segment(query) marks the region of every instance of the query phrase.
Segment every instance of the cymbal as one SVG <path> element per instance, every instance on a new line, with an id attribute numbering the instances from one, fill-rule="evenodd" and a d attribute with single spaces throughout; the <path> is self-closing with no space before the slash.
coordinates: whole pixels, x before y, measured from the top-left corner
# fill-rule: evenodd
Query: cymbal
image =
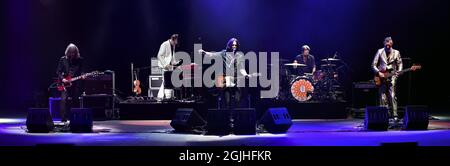
<path id="1" fill-rule="evenodd" d="M 322 64 L 321 67 L 335 67 L 337 65 L 333 64 Z"/>
<path id="2" fill-rule="evenodd" d="M 332 58 L 325 58 L 327 59 L 323 59 L 320 61 L 326 61 L 324 62 L 329 61 L 340 61 L 340 59 Z"/>
<path id="3" fill-rule="evenodd" d="M 288 63 L 283 65 L 288 66 L 293 66 L 302 67 L 306 67 L 306 65 L 305 64 L 295 63 Z"/>

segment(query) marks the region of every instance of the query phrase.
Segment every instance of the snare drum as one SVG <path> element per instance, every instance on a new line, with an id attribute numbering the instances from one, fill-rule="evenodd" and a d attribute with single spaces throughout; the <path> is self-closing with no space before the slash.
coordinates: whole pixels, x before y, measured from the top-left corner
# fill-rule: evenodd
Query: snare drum
<path id="1" fill-rule="evenodd" d="M 292 97 L 298 101 L 302 102 L 310 100 L 314 91 L 314 87 L 311 80 L 307 77 L 303 76 L 300 76 L 293 80 L 291 84 L 291 88 L 290 91 L 292 95 Z"/>

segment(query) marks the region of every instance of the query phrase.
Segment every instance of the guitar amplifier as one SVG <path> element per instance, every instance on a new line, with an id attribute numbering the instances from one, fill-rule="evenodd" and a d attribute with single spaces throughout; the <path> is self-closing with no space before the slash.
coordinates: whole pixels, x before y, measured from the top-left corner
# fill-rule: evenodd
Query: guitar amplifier
<path id="1" fill-rule="evenodd" d="M 115 76 L 114 71 L 106 70 L 108 71 L 103 72 L 98 75 L 94 77 L 90 77 L 85 79 L 84 83 L 85 95 L 94 95 L 99 94 L 110 95 L 114 95 L 115 93 Z"/>
<path id="2" fill-rule="evenodd" d="M 115 96 L 113 95 L 105 95 L 99 94 L 101 95 L 85 95 L 81 96 L 81 108 L 88 108 L 92 110 L 92 112 L 94 120 L 105 120 L 114 119 L 116 118 L 118 114 L 115 106 L 116 104 Z"/>
<path id="3" fill-rule="evenodd" d="M 151 75 L 150 74 L 149 79 L 148 83 L 149 81 L 148 97 L 156 97 L 161 86 L 163 82 L 163 76 L 161 75 Z"/>
<path id="4" fill-rule="evenodd" d="M 366 82 L 355 82 L 353 83 L 352 94 L 352 108 L 364 108 L 367 106 L 374 106 L 378 105 L 378 89 L 374 82 L 370 81 Z"/>
<path id="5" fill-rule="evenodd" d="M 163 73 L 162 70 L 158 65 L 158 59 L 156 58 L 151 58 L 151 74 L 154 75 L 162 74 Z"/>

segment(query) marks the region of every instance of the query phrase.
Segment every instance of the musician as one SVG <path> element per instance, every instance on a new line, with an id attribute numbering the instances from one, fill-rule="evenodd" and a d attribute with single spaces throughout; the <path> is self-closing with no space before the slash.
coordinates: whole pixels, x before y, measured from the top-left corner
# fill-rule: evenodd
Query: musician
<path id="1" fill-rule="evenodd" d="M 402 60 L 400 54 L 398 50 L 393 49 L 393 41 L 391 37 L 386 37 L 384 40 L 384 48 L 382 48 L 377 51 L 373 61 L 372 66 L 374 72 L 381 77 L 384 77 L 383 71 L 391 70 L 395 72 L 401 71 L 403 68 Z M 398 121 L 397 106 L 397 102 L 395 90 L 395 86 L 397 78 L 398 77 L 394 75 L 389 81 L 383 82 L 379 89 L 380 99 L 380 105 L 383 106 L 390 107 L 392 112 L 391 113 L 395 121 Z"/>
<path id="2" fill-rule="evenodd" d="M 227 75 L 232 74 L 232 76 L 250 78 L 251 76 L 246 71 L 244 65 L 245 61 L 243 60 L 243 56 L 239 51 L 238 53 L 239 47 L 239 41 L 235 38 L 231 38 L 227 43 L 225 50 L 218 52 L 213 53 L 211 52 L 207 52 L 203 50 L 198 51 L 203 55 L 210 57 L 217 56 L 222 58 L 223 64 L 224 69 L 222 70 L 226 73 L 218 73 L 223 75 L 223 74 Z M 221 97 L 225 99 L 225 108 L 230 109 L 239 107 L 240 100 L 241 96 L 241 89 L 235 86 L 233 87 L 226 87 L 221 95 Z M 233 79 L 235 85 L 237 85 L 237 79 Z"/>
<path id="3" fill-rule="evenodd" d="M 303 45 L 301 48 L 302 53 L 301 54 L 296 56 L 294 60 L 294 64 L 295 63 L 305 64 L 307 66 L 297 68 L 297 74 L 299 75 L 303 75 L 306 73 L 312 74 L 313 73 L 316 71 L 315 59 L 313 55 L 310 54 L 310 47 L 307 45 Z"/>
<path id="4" fill-rule="evenodd" d="M 157 57 L 158 61 L 158 66 L 162 69 L 163 73 L 163 76 L 167 75 L 169 72 L 174 70 L 174 66 L 178 63 L 180 63 L 175 60 L 174 54 L 175 56 L 175 47 L 176 47 L 178 43 L 178 39 L 179 35 L 177 34 L 173 34 L 170 38 L 161 44 Z M 165 89 L 165 80 L 169 79 L 171 78 L 163 78 L 163 82 L 158 92 L 157 98 L 160 100 L 164 99 L 166 97 L 167 99 L 166 93 L 174 94 L 173 93 L 173 89 Z"/>
<path id="5" fill-rule="evenodd" d="M 65 51 L 65 55 L 60 58 L 58 64 L 56 72 L 59 80 L 62 80 L 63 83 L 68 83 L 71 81 L 66 79 L 67 76 L 80 76 L 82 73 L 82 65 L 83 59 L 80 55 L 78 47 L 70 42 Z M 81 86 L 79 82 L 72 82 L 72 86 L 68 87 L 63 91 L 61 93 L 60 114 L 62 122 L 67 122 L 68 115 L 67 110 L 71 110 L 70 109 L 74 99 L 75 101 L 81 94 Z"/>

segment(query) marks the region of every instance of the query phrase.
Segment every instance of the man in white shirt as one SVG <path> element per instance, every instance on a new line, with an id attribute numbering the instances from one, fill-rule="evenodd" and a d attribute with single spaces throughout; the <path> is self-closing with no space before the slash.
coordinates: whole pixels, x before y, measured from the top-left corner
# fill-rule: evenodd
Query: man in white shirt
<path id="1" fill-rule="evenodd" d="M 158 61 L 158 67 L 160 67 L 161 68 L 163 72 L 163 76 L 170 74 L 173 70 L 175 65 L 180 62 L 176 61 L 174 56 L 175 54 L 175 48 L 178 43 L 178 34 L 173 34 L 169 39 L 161 44 L 157 57 Z M 163 82 L 160 88 L 157 96 L 159 100 L 170 98 L 173 96 L 173 89 L 165 89 L 165 87 L 166 79 L 170 79 L 170 77 L 168 78 L 163 78 Z"/>

